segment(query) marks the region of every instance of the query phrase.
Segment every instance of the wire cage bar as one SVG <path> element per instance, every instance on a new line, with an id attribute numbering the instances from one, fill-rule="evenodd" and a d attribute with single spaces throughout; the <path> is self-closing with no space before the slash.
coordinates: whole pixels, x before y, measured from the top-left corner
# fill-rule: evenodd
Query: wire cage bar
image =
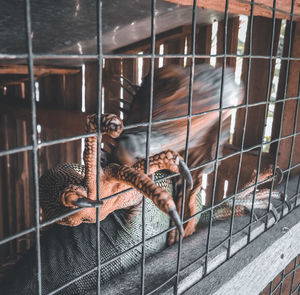
<path id="1" fill-rule="evenodd" d="M 253 53 L 254 39 L 255 6 L 261 7 L 254 1 L 249 1 L 250 9 L 247 27 L 247 46 L 242 54 L 237 52 L 233 53 L 229 50 L 229 21 L 232 17 L 230 10 L 230 0 L 224 1 L 224 11 L 221 30 L 222 34 L 222 53 L 204 54 L 197 50 L 197 11 L 198 0 L 193 0 L 190 8 L 191 14 L 190 43 L 188 53 L 158 53 L 157 48 L 160 38 L 157 32 L 157 12 L 158 0 L 152 0 L 150 10 L 150 36 L 147 40 L 148 51 L 133 53 L 129 50 L 117 50 L 112 53 L 103 51 L 104 12 L 102 0 L 96 0 L 96 53 L 69 54 L 45 53 L 34 52 L 32 22 L 32 0 L 24 0 L 24 9 L 27 52 L 20 53 L 0 52 L 0 61 L 21 61 L 26 60 L 28 68 L 27 78 L 29 83 L 30 111 L 30 141 L 24 145 L 0 150 L 0 159 L 30 153 L 32 161 L 32 180 L 34 200 L 34 225 L 5 236 L 1 234 L 0 247 L 33 233 L 35 239 L 36 277 L 36 294 L 58 294 L 83 279 L 96 274 L 96 286 L 94 292 L 103 295 L 107 289 L 101 282 L 102 276 L 101 271 L 134 250 L 140 251 L 140 258 L 137 272 L 141 277 L 135 287 L 142 294 L 158 294 L 166 291 L 175 294 L 180 294 L 187 291 L 206 277 L 223 263 L 228 261 L 235 255 L 271 228 L 276 222 L 299 206 L 300 186 L 299 161 L 296 157 L 297 141 L 300 137 L 299 120 L 300 80 L 298 82 L 298 94 L 289 95 L 289 87 L 291 63 L 300 63 L 300 57 L 292 54 L 293 42 L 295 38 L 295 27 L 299 28 L 299 22 L 295 22 L 294 18 L 297 1 L 291 0 L 290 17 L 286 24 L 284 45 L 287 55 L 276 53 L 279 35 L 277 25 L 278 0 L 274 0 L 272 10 L 269 54 L 261 54 Z M 185 262 L 187 256 L 183 253 L 188 242 L 180 235 L 175 250 L 168 250 L 176 258 L 175 267 L 167 272 L 167 277 L 151 286 L 147 283 L 148 259 L 147 244 L 177 229 L 172 225 L 151 237 L 147 236 L 146 202 L 144 195 L 142 201 L 142 217 L 141 238 L 139 242 L 118 253 L 114 257 L 104 261 L 101 246 L 102 219 L 100 222 L 101 205 L 96 208 L 96 234 L 95 238 L 96 252 L 96 265 L 91 265 L 90 269 L 65 282 L 55 289 L 46 293 L 43 284 L 41 237 L 44 230 L 58 221 L 82 210 L 76 209 L 47 221 L 41 219 L 39 189 L 40 164 L 43 160 L 39 155 L 40 150 L 63 144 L 73 143 L 92 137 L 97 136 L 97 200 L 100 201 L 101 184 L 101 119 L 105 109 L 105 103 L 110 100 L 105 97 L 105 79 L 104 70 L 107 60 L 115 61 L 120 60 L 134 62 L 138 59 L 146 60 L 149 64 L 149 108 L 147 112 L 147 121 L 126 125 L 124 129 L 129 132 L 138 128 L 146 129 L 145 152 L 145 173 L 148 174 L 149 169 L 154 128 L 164 124 L 172 124 L 181 120 L 186 121 L 184 156 L 184 162 L 188 164 L 191 146 L 191 134 L 194 120 L 218 112 L 216 144 L 213 157 L 205 162 L 189 167 L 190 173 L 197 173 L 212 165 L 211 194 L 210 201 L 194 214 L 185 218 L 185 208 L 188 189 L 186 179 L 182 183 L 182 193 L 180 218 L 183 225 L 194 219 L 208 216 L 207 226 L 205 230 L 206 239 L 202 247 L 206 250 Z M 65 60 L 83 63 L 92 62 L 96 63 L 96 98 L 97 122 L 98 132 L 88 134 L 81 132 L 77 134 L 54 139 L 38 140 L 37 99 L 35 89 L 35 63 L 42 61 L 60 61 Z M 186 114 L 169 118 L 153 119 L 155 80 L 157 61 L 161 58 L 168 61 L 188 59 L 189 63 L 189 87 Z M 200 60 L 207 62 L 212 58 L 218 59 L 221 70 L 221 76 L 218 106 L 198 113 L 193 112 L 195 69 Z M 225 74 L 229 59 L 242 58 L 244 63 L 244 102 L 231 106 L 224 105 L 224 94 Z M 242 133 L 237 150 L 222 155 L 222 135 L 224 124 L 224 111 L 243 112 L 240 129 Z M 272 280 L 261 294 L 283 294 L 288 277 L 290 286 L 289 294 L 299 294 L 299 282 L 296 283 L 299 270 L 299 255 L 290 262 L 290 270 L 284 270 L 278 275 L 276 284 Z M 250 99 L 252 86 L 253 64 L 256 60 L 268 62 L 266 78 L 267 83 L 265 96 L 255 101 Z M 222 175 L 221 167 L 225 161 L 234 159 L 238 158 L 232 191 L 217 202 L 218 184 Z M 263 120 L 259 142 L 252 145 L 246 143 L 246 132 L 249 127 L 249 109 L 264 107 L 262 114 Z M 215 227 L 214 212 L 226 204 L 231 204 L 231 209 L 226 236 L 220 238 L 218 243 L 212 240 Z M 289 140 L 288 160 L 280 170 L 285 180 L 280 189 L 283 197 L 277 206 L 272 205 L 272 196 L 276 190 L 275 183 L 278 176 L 276 168 L 279 162 L 281 143 Z M 234 215 L 238 207 L 237 195 L 246 194 L 251 189 L 252 193 L 249 220 L 236 229 L 239 218 Z M 240 188 L 244 159 L 251 153 L 255 153 L 256 161 L 254 182 Z M 283 84 L 283 96 L 277 95 L 276 100 L 271 99 L 275 65 L 277 61 L 285 64 L 285 69 L 281 68 Z M 255 203 L 260 187 L 271 182 L 267 200 L 267 210 L 258 216 L 255 213 Z M 277 110 L 278 136 L 265 137 L 267 126 L 269 106 L 273 104 Z M 260 179 L 264 158 L 264 146 L 273 146 L 272 171 L 266 178 Z M 290 133 L 285 132 L 286 105 L 290 104 L 295 106 L 290 125 Z M 187 284 L 191 269 L 197 269 L 201 275 Z M 120 194 L 130 192 L 131 188 L 101 199 L 104 201 L 117 198 Z M 172 180 L 179 177 L 179 172 L 171 175 L 164 175 L 159 181 Z M 246 237 L 246 242 L 237 247 L 238 236 Z M 291 182 L 296 188 L 292 195 L 289 190 Z M 223 256 L 222 261 L 217 262 L 216 255 Z M 274 217 L 274 211 L 280 211 L 279 215 Z M 258 228 L 262 223 L 264 229 Z"/>

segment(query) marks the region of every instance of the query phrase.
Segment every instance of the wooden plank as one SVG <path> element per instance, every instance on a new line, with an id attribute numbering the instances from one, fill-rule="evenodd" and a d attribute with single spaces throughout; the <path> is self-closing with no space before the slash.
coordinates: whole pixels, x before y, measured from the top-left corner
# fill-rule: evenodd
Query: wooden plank
<path id="1" fill-rule="evenodd" d="M 56 75 L 71 74 L 75 74 L 81 72 L 80 68 L 64 68 L 56 67 L 38 66 L 34 66 L 34 73 L 35 77 L 38 77 L 47 75 L 51 75 L 55 74 Z M 16 74 L 20 75 L 20 74 L 24 75 L 28 75 L 28 66 L 26 65 L 11 65 L 3 66 L 5 65 L 0 65 L 0 75 Z"/>
<path id="2" fill-rule="evenodd" d="M 133 84 L 137 85 L 137 73 L 134 69 L 136 68 L 136 59 L 123 59 L 122 62 L 122 66 L 123 76 L 133 83 Z M 133 98 L 128 92 L 124 90 L 123 93 L 123 98 L 128 101 L 131 102 Z M 132 90 L 130 86 L 129 86 L 125 88 L 128 88 L 132 93 Z M 126 86 L 129 84 L 126 82 L 124 82 L 124 85 Z"/>
<path id="3" fill-rule="evenodd" d="M 200 289 L 203 294 L 223 295 L 253 294 L 259 294 L 271 280 L 273 280 L 289 263 L 293 259 L 299 254 L 300 234 L 300 224 L 299 220 L 300 208 L 297 208 L 261 236 L 239 252 L 231 259 L 222 265 L 184 294 L 190 295 L 198 293 Z"/>
<path id="4" fill-rule="evenodd" d="M 203 55 L 209 55 L 211 51 L 211 45 L 212 29 L 212 25 L 208 25 L 204 26 L 197 26 L 196 37 L 196 43 L 195 50 L 196 54 Z M 196 64 L 205 63 L 210 63 L 210 58 L 201 59 L 197 58 L 195 61 Z"/>
<path id="5" fill-rule="evenodd" d="M 62 82 L 62 97 L 64 108 L 67 109 L 81 110 L 82 104 L 82 75 L 81 70 L 80 72 L 72 75 L 69 74 L 61 76 Z"/>
<path id="6" fill-rule="evenodd" d="M 175 40 L 179 39 L 188 34 L 191 34 L 191 28 L 191 25 L 181 26 L 156 35 L 156 44 L 163 43 L 173 40 Z M 120 53 L 135 54 L 141 51 L 145 53 L 150 53 L 151 43 L 151 39 L 150 37 L 148 38 L 140 41 L 130 45 L 121 48 L 115 51 L 114 53 Z"/>
<path id="7" fill-rule="evenodd" d="M 85 108 L 87 113 L 95 113 L 97 112 L 98 104 L 98 66 L 96 62 L 89 62 L 91 63 L 86 63 L 85 76 L 85 104 Z"/>
<path id="8" fill-rule="evenodd" d="M 231 0 L 228 4 L 228 12 L 232 14 L 237 14 L 250 15 L 251 4 L 251 0 Z M 273 0 L 255 0 L 254 12 L 253 12 L 255 16 L 262 16 L 270 18 L 272 17 Z M 292 0 L 276 0 L 276 18 L 286 19 L 290 19 L 290 15 L 291 7 Z M 226 0 L 197 0 L 197 6 L 207 9 L 212 9 L 217 11 L 224 12 Z M 299 21 L 300 17 L 300 0 L 295 0 L 294 9 L 294 19 Z M 193 0 L 164 0 L 166 1 L 182 5 L 193 5 Z"/>
<path id="9" fill-rule="evenodd" d="M 264 101 L 266 100 L 268 83 L 269 67 L 269 59 L 255 59 L 253 56 L 251 63 L 250 77 L 249 94 L 249 103 L 254 103 Z M 272 21 L 273 20 L 261 17 L 254 17 L 253 21 L 252 42 L 252 55 L 270 55 L 270 50 L 272 35 Z M 244 145 L 247 148 L 261 143 L 262 139 L 264 122 L 265 105 L 261 105 L 248 108 L 248 115 L 246 127 L 246 131 Z M 244 131 L 243 129 L 245 109 L 242 108 L 237 111 L 237 115 L 235 133 L 233 139 L 233 143 L 238 146 L 240 146 L 242 136 Z M 275 36 L 273 50 L 273 55 L 276 55 L 279 37 L 281 20 L 277 20 L 275 24 Z M 248 59 L 244 59 L 243 63 L 242 80 L 246 85 L 248 66 Z M 249 54 L 249 29 L 247 32 L 247 37 L 245 47 L 245 54 Z M 273 60 L 271 77 L 273 77 L 275 62 Z"/>
<path id="10" fill-rule="evenodd" d="M 298 94 L 298 90 L 300 70 L 300 61 L 291 60 L 288 76 L 287 90 L 286 97 L 296 97 Z M 296 101 L 287 101 L 283 112 L 282 131 L 281 136 L 286 136 L 293 133 L 293 129 L 295 114 Z M 291 149 L 292 140 L 290 137 L 289 139 L 281 140 L 279 149 L 278 166 L 284 169 L 288 169 L 289 157 Z M 294 28 L 292 36 L 292 40 L 291 57 L 300 57 L 300 23 L 294 23 Z M 283 60 L 281 64 L 280 74 L 277 95 L 277 99 L 284 99 L 284 89 L 286 77 L 286 72 L 287 62 Z M 272 133 L 272 139 L 278 138 L 279 134 L 280 120 L 282 109 L 282 103 L 276 103 Z M 284 45 L 283 55 L 287 57 L 289 32 L 289 24 L 287 24 Z M 293 157 L 293 164 L 300 162 L 300 149 L 295 145 Z M 300 110 L 298 113 L 297 131 L 300 131 Z M 271 151 L 275 156 L 276 149 L 276 145 L 272 145 Z M 292 171 L 293 175 L 300 171 L 300 166 Z M 297 142 L 299 142 L 299 137 L 297 137 Z"/>
<path id="11" fill-rule="evenodd" d="M 236 54 L 237 52 L 238 41 L 239 23 L 239 17 L 233 17 L 228 20 L 227 37 L 227 54 Z M 217 38 L 217 54 L 223 54 L 224 52 L 224 21 L 219 21 L 218 27 Z M 233 68 L 235 70 L 236 61 L 236 57 L 227 57 L 226 60 L 226 66 L 229 67 Z M 222 58 L 217 58 L 217 66 L 222 66 L 223 63 Z"/>
<path id="12" fill-rule="evenodd" d="M 43 106 L 55 106 L 56 108 L 63 107 L 64 107 L 63 98 L 63 80 L 61 75 L 50 75 L 52 76 L 43 77 L 39 79 L 39 84 L 40 100 L 39 104 Z M 30 94 L 25 96 L 29 103 Z M 29 83 L 26 85 L 28 85 L 27 90 L 30 90 Z"/>
<path id="13" fill-rule="evenodd" d="M 240 155 L 236 155 L 223 160 L 219 163 L 218 170 L 218 176 L 216 186 L 215 200 L 218 204 L 218 202 L 222 201 L 224 194 L 224 183 L 227 179 L 228 183 L 226 196 L 230 196 L 234 194 L 237 177 Z M 238 192 L 244 188 L 253 184 L 254 184 L 255 178 L 257 172 L 258 156 L 258 152 L 251 151 L 242 153 L 242 157 L 240 173 L 238 187 Z M 264 153 L 263 151 L 261 158 L 261 164 L 259 174 L 258 182 L 262 182 L 271 176 L 273 172 L 272 168 L 274 160 L 269 153 Z M 226 145 L 223 150 L 223 155 L 226 156 L 235 152 L 239 149 L 231 145 Z M 275 182 L 275 187 L 277 184 Z"/>
<path id="14" fill-rule="evenodd" d="M 231 254 L 234 255 L 228 262 L 224 263 L 226 259 L 227 249 L 226 244 L 215 249 L 214 247 L 222 242 L 228 235 L 230 220 L 213 223 L 210 239 L 211 242 L 210 247 L 211 251 L 208 258 L 208 270 L 213 272 L 203 279 L 203 272 L 204 254 L 206 250 L 207 236 L 207 228 L 205 227 L 199 232 L 183 240 L 181 252 L 181 265 L 180 280 L 178 294 L 189 294 L 187 290 L 195 284 L 194 294 L 199 294 L 199 289 L 201 294 L 211 294 L 219 289 L 225 283 L 252 260 L 262 253 L 266 248 L 283 235 L 280 230 L 284 225 L 291 229 L 293 224 L 299 222 L 300 207 L 285 217 L 279 225 L 274 225 L 274 218 L 270 216 L 268 224 L 269 231 L 265 232 L 265 225 L 259 221 L 252 225 L 251 238 L 252 242 L 247 248 L 243 248 L 247 245 L 247 230 L 241 232 L 233 237 Z M 145 272 L 145 292 L 150 293 L 157 287 L 164 283 L 173 276 L 176 271 L 178 248 L 178 244 L 175 244 L 152 256 L 146 259 Z M 102 291 L 106 294 L 136 294 L 140 292 L 140 285 L 136 278 L 140 275 L 140 264 L 125 273 L 104 284 Z M 174 279 L 152 294 L 174 294 L 174 288 L 175 280 Z M 238 231 L 248 224 L 249 220 L 249 216 L 235 218 L 234 232 Z M 293 216 L 293 221 L 289 225 L 286 218 Z M 294 177 L 293 185 L 297 185 L 298 178 Z M 284 208 L 284 216 L 287 214 L 288 210 Z M 300 204 L 300 198 L 298 198 L 297 206 Z M 258 294 L 258 293 L 244 293 L 242 294 Z M 258 245 L 256 241 L 261 241 Z M 232 262 L 232 266 L 227 264 Z M 295 238 L 299 240 L 299 236 Z M 225 267 L 220 264 L 227 265 Z M 206 284 L 202 284 L 205 280 Z"/>
<path id="15" fill-rule="evenodd" d="M 224 185 L 226 180 L 228 184 L 227 196 L 233 193 L 235 185 L 237 173 L 239 156 L 236 157 L 232 158 L 222 161 L 218 167 L 217 179 L 216 188 L 215 199 L 215 203 L 219 203 L 223 199 L 224 193 Z M 239 21 L 239 17 L 235 17 L 228 20 L 227 37 L 227 54 L 236 54 L 238 45 Z M 218 25 L 217 38 L 217 54 L 224 54 L 224 21 L 219 21 Z M 226 67 L 230 67 L 235 72 L 236 61 L 236 57 L 226 57 Z M 231 120 L 231 116 L 224 121 L 223 122 L 223 128 L 226 130 L 230 125 Z M 216 67 L 223 67 L 223 58 L 217 58 L 216 63 Z M 227 171 L 231 171 L 231 174 L 227 173 Z"/>
<path id="16" fill-rule="evenodd" d="M 0 88 L 10 85 L 18 85 L 24 82 L 28 82 L 29 80 L 28 71 L 28 67 L 23 65 L 9 65 L 11 66 L 0 67 L 0 75 L 1 75 Z M 73 75 L 78 74 L 82 71 L 76 67 L 76 69 L 54 68 L 47 67 L 43 66 L 34 66 L 34 75 L 35 79 L 39 79 L 43 77 L 47 77 L 51 75 Z"/>
<path id="17" fill-rule="evenodd" d="M 178 38 L 179 39 L 167 41 L 164 44 L 165 52 L 163 53 L 168 54 L 184 54 L 184 52 L 185 36 L 183 35 Z M 183 58 L 165 58 L 164 61 L 164 65 L 178 65 L 183 64 Z"/>
<path id="18" fill-rule="evenodd" d="M 15 198 L 13 197 L 15 194 L 15 185 L 13 182 L 15 174 L 14 167 L 15 160 L 14 155 L 9 155 L 4 157 L 4 165 L 3 170 L 5 171 L 4 176 L 4 187 L 3 202 L 6 209 L 2 214 L 4 213 L 5 218 L 4 220 L 5 236 L 8 236 L 17 232 L 16 229 L 17 222 L 16 217 Z M 4 126 L 5 126 L 3 134 L 4 149 L 8 149 L 15 145 L 14 138 L 12 140 L 12 136 L 10 136 L 9 131 L 14 130 L 15 132 L 15 127 L 12 122 L 12 118 L 8 116 L 4 116 Z M 9 256 L 15 257 L 16 249 L 16 242 L 12 240 L 12 242 L 8 244 Z"/>
<path id="19" fill-rule="evenodd" d="M 24 152 L 26 153 L 22 153 L 23 159 L 23 170 L 21 176 L 21 180 L 23 184 L 24 188 L 24 194 L 23 205 L 25 217 L 24 218 L 24 228 L 28 228 L 34 224 L 34 197 L 32 185 L 32 169 L 30 169 L 31 165 L 31 158 L 29 152 Z M 21 122 L 22 126 L 23 137 L 24 141 L 24 145 L 28 145 L 30 143 L 28 142 L 27 125 L 25 121 Z M 39 163 L 41 162 L 40 160 Z"/>
<path id="20" fill-rule="evenodd" d="M 121 87 L 119 82 L 117 81 L 120 81 L 121 71 L 121 60 L 119 59 L 106 59 L 105 63 L 105 67 L 103 70 L 103 78 L 104 96 L 105 104 L 104 111 L 107 113 L 113 113 L 117 115 L 120 115 L 120 110 L 118 109 L 120 105 L 120 91 Z"/>
<path id="21" fill-rule="evenodd" d="M 37 123 L 50 129 L 56 130 L 60 130 L 71 131 L 69 132 L 80 134 L 85 132 L 84 127 L 85 126 L 86 114 L 80 111 L 72 110 L 51 109 L 43 108 L 37 108 Z M 0 103 L 0 114 L 4 114 L 8 115 L 12 118 L 22 120 L 29 122 L 31 121 L 30 109 L 25 107 L 14 105 L 16 106 L 12 106 L 7 104 Z M 52 119 L 55 118 L 55 120 Z"/>

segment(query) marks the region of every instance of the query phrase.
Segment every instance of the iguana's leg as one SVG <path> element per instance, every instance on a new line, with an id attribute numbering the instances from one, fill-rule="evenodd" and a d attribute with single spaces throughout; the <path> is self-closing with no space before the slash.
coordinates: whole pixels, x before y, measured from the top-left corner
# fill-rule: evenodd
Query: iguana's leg
<path id="1" fill-rule="evenodd" d="M 85 165 L 85 184 L 88 190 L 88 198 L 95 200 L 97 195 L 97 137 L 95 136 L 85 138 L 85 147 L 83 156 Z M 114 138 L 118 137 L 122 133 L 123 129 L 123 123 L 121 119 L 117 115 L 111 114 L 106 114 L 101 115 L 101 135 L 106 134 Z M 86 131 L 90 133 L 97 132 L 97 114 L 87 116 Z"/>
<path id="2" fill-rule="evenodd" d="M 156 206 L 162 211 L 169 214 L 182 235 L 182 225 L 178 214 L 176 210 L 176 206 L 170 194 L 163 188 L 156 185 L 149 176 L 142 172 L 145 170 L 146 160 L 140 160 L 131 167 L 118 165 L 119 164 L 111 164 L 103 169 L 103 173 L 108 180 L 113 180 L 127 185 L 134 188 L 153 201 Z M 190 172 L 179 154 L 171 150 L 167 150 L 156 155 L 149 157 L 149 173 L 154 173 L 161 170 L 168 170 L 172 172 L 179 173 L 186 178 L 188 183 L 192 186 L 192 180 Z"/>
<path id="3" fill-rule="evenodd" d="M 148 173 L 153 174 L 158 171 L 163 170 L 168 170 L 175 173 L 180 173 L 186 180 L 190 188 L 194 187 L 193 186 L 193 180 L 190 172 L 187 166 L 180 155 L 176 152 L 172 150 L 167 150 L 153 156 L 149 157 L 149 169 Z M 131 166 L 138 171 L 144 172 L 146 165 L 146 160 L 141 160 Z"/>
<path id="4" fill-rule="evenodd" d="M 63 224 L 76 226 L 77 225 L 84 221 L 89 222 L 95 222 L 95 207 L 101 205 L 102 201 L 97 201 L 97 136 L 93 136 L 85 138 L 85 147 L 83 156 L 85 165 L 85 174 L 83 184 L 85 186 L 71 185 L 67 186 L 60 194 L 60 201 L 63 206 L 73 209 L 80 207 L 86 208 L 73 215 L 63 219 L 60 223 Z M 105 113 L 101 117 L 101 128 L 100 132 L 101 136 L 105 134 L 115 138 L 119 136 L 123 130 L 123 122 L 117 115 Z M 87 115 L 86 127 L 86 131 L 90 133 L 97 132 L 98 128 L 97 114 Z M 100 167 L 100 183 L 101 181 L 102 170 Z"/>
<path id="5" fill-rule="evenodd" d="M 183 219 L 184 221 L 198 212 L 197 199 L 197 194 L 201 187 L 201 178 L 198 174 L 198 171 L 194 171 L 192 174 L 192 178 L 194 182 L 192 188 L 187 187 L 185 195 L 184 210 Z M 196 223 L 197 218 L 195 217 L 191 219 L 184 223 L 184 237 L 191 235 L 195 232 L 197 224 Z M 178 231 L 175 229 L 170 231 L 168 235 L 168 245 L 171 245 L 178 241 L 179 239 Z M 183 190 L 179 190 L 177 202 L 177 211 L 180 212 L 182 211 L 182 198 L 183 198 L 182 194 Z M 178 184 L 183 185 L 182 181 L 178 181 Z M 171 226 L 174 226 L 174 223 L 171 223 Z"/>
<path id="6" fill-rule="evenodd" d="M 184 220 L 196 214 L 197 212 L 197 192 L 191 192 L 190 194 L 185 197 L 189 199 L 186 206 L 189 208 L 185 208 L 184 216 Z M 191 235 L 195 232 L 197 224 L 196 221 L 196 216 L 185 223 L 184 228 L 184 237 L 190 236 Z M 177 229 L 170 231 L 168 235 L 168 245 L 171 245 L 178 241 L 179 239 L 178 231 L 176 230 Z M 177 212 L 181 212 L 182 197 L 178 199 L 177 206 Z M 171 223 L 171 226 L 174 226 L 174 223 Z"/>
<path id="7" fill-rule="evenodd" d="M 116 164 L 111 164 L 102 169 L 101 186 L 102 188 L 101 193 L 105 190 L 107 196 L 113 193 L 119 193 L 113 189 L 117 186 L 120 192 L 131 186 L 152 200 L 158 208 L 169 215 L 174 221 L 177 226 L 181 234 L 183 231 L 179 216 L 176 210 L 175 204 L 172 198 L 166 190 L 156 185 L 147 175 L 143 173 L 146 161 L 144 160 L 139 160 L 133 167 L 123 166 Z M 181 173 L 188 181 L 192 186 L 190 172 L 179 155 L 175 152 L 169 150 L 153 156 L 149 158 L 149 172 L 154 173 L 160 170 L 169 170 L 176 173 Z M 128 198 L 136 197 L 133 192 L 129 192 L 124 200 L 121 195 L 117 197 L 105 200 L 100 212 L 100 219 L 104 218 L 110 213 L 118 209 L 127 207 Z M 96 222 L 96 212 L 95 208 L 85 208 L 76 215 L 72 216 L 74 220 L 70 220 L 69 225 L 78 224 L 80 218 L 84 222 Z M 68 198 L 64 205 L 68 207 L 76 208 L 78 206 L 72 196 L 68 195 Z M 79 198 L 81 203 L 84 202 L 84 198 Z"/>

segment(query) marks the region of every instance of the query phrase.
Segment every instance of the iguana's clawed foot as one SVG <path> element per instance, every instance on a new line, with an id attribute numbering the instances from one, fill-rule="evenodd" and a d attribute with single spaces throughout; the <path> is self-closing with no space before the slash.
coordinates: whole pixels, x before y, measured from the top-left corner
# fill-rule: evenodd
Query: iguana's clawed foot
<path id="1" fill-rule="evenodd" d="M 189 169 L 185 163 L 180 155 L 176 152 L 171 150 L 166 151 L 162 152 L 153 156 L 149 157 L 149 169 L 148 173 L 153 174 L 160 170 L 168 170 L 175 173 L 179 173 L 187 182 L 190 188 L 194 187 L 193 186 L 193 180 Z M 134 168 L 139 171 L 145 171 L 146 161 L 144 160 L 140 160 L 132 166 Z"/>
<path id="2" fill-rule="evenodd" d="M 176 206 L 171 196 L 165 189 L 156 185 L 151 178 L 144 173 L 146 164 L 146 160 L 140 160 L 131 167 L 118 165 L 119 164 L 111 164 L 104 168 L 103 170 L 105 177 L 128 185 L 134 188 L 153 201 L 159 209 L 168 214 L 172 219 L 181 234 L 183 234 L 183 229 L 179 215 L 176 210 Z M 160 170 L 168 170 L 175 173 L 180 173 L 186 180 L 192 187 L 192 180 L 190 172 L 186 165 L 184 163 L 180 155 L 176 152 L 169 150 L 150 157 L 149 158 L 149 167 L 148 171 L 151 175 Z"/>
<path id="3" fill-rule="evenodd" d="M 102 134 L 106 134 L 114 138 L 119 137 L 123 130 L 124 126 L 123 127 L 123 122 L 117 115 L 113 114 L 106 113 L 101 115 L 101 122 L 100 126 L 101 130 L 100 130 Z M 98 120 L 97 114 L 87 115 L 86 130 L 88 132 L 97 132 L 98 128 L 97 129 L 98 123 L 97 124 Z"/>
<path id="4" fill-rule="evenodd" d="M 156 185 L 152 179 L 145 174 L 146 160 L 138 160 L 132 167 L 111 163 L 101 169 L 100 186 L 100 198 L 104 198 L 130 187 L 134 188 L 144 195 L 152 200 L 159 209 L 168 214 L 176 225 L 179 232 L 183 235 L 183 227 L 172 196 L 163 188 Z M 76 185 L 70 185 L 65 188 L 60 197 L 62 205 L 66 208 L 74 209 L 80 207 L 86 208 L 60 221 L 61 224 L 70 225 L 74 226 L 84 222 L 96 222 L 96 210 L 92 207 L 97 207 L 101 205 L 103 201 L 97 199 L 96 179 L 97 171 L 96 158 L 97 160 L 97 137 L 93 136 L 85 139 L 85 149 L 84 153 L 85 171 L 85 177 L 82 186 Z M 158 171 L 163 170 L 168 170 L 175 173 L 180 173 L 186 180 L 191 188 L 193 185 L 192 177 L 188 168 L 179 154 L 171 150 L 167 150 L 156 155 L 149 157 L 148 173 L 153 174 Z M 101 117 L 101 134 L 106 134 L 112 137 L 118 137 L 123 130 L 123 122 L 118 116 L 111 114 L 103 114 Z M 100 211 L 100 220 L 115 210 L 127 207 L 126 202 L 118 196 L 111 199 L 105 200 Z M 97 115 L 89 115 L 87 118 L 86 128 L 87 132 L 97 132 L 98 120 Z M 136 198 L 135 192 L 129 195 L 128 197 Z"/>
<path id="5" fill-rule="evenodd" d="M 83 208 L 96 207 L 100 206 L 103 202 L 100 200 L 93 200 L 88 198 L 86 189 L 84 187 L 75 185 L 69 185 L 69 186 L 65 188 L 61 194 L 61 201 L 63 205 L 63 206 L 72 208 L 73 209 L 78 208 L 76 207 Z"/>
<path id="6" fill-rule="evenodd" d="M 270 204 L 270 211 L 273 216 L 275 220 L 275 224 L 276 223 L 279 221 L 280 217 L 280 215 L 277 210 L 273 205 L 274 204 Z"/>
<path id="7" fill-rule="evenodd" d="M 276 170 L 276 176 L 278 180 L 278 184 L 280 184 L 282 181 L 284 176 L 283 172 L 281 168 L 277 167 Z"/>

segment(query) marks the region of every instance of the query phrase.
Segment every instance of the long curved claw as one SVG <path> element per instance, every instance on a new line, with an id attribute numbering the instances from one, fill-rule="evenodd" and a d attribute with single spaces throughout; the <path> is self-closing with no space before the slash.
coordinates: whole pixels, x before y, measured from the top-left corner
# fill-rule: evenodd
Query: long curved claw
<path id="1" fill-rule="evenodd" d="M 171 208 L 168 212 L 168 213 L 174 222 L 181 236 L 182 235 L 184 234 L 184 230 L 181 222 L 180 217 L 178 213 L 175 208 Z"/>
<path id="2" fill-rule="evenodd" d="M 170 150 L 165 151 L 153 156 L 149 157 L 149 172 L 152 174 L 160 170 L 169 170 L 172 172 L 177 173 L 179 172 L 182 177 L 186 180 L 191 190 L 193 187 L 193 179 L 188 167 L 181 157 L 177 152 Z M 146 163 L 145 160 L 141 160 L 137 162 L 131 167 L 139 171 L 144 171 Z"/>
<path id="3" fill-rule="evenodd" d="M 191 190 L 193 187 L 193 179 L 188 167 L 184 161 L 180 159 L 179 162 L 179 171 L 182 176 L 187 182 Z"/>
<path id="4" fill-rule="evenodd" d="M 281 193 L 281 200 L 287 205 L 289 212 L 291 210 L 291 206 L 290 202 L 288 198 L 288 195 L 283 193 Z"/>
<path id="5" fill-rule="evenodd" d="M 276 175 L 278 178 L 278 184 L 280 184 L 282 182 L 283 178 L 283 172 L 278 166 L 276 169 Z"/>
<path id="6" fill-rule="evenodd" d="M 103 171 L 107 179 L 115 180 L 119 182 L 130 186 L 134 188 L 148 198 L 151 199 L 158 208 L 170 216 L 178 228 L 181 234 L 183 234 L 183 229 L 179 215 L 176 210 L 176 206 L 173 199 L 169 193 L 162 187 L 157 186 L 147 175 L 140 171 L 135 168 L 127 166 L 122 166 L 114 163 L 104 167 Z M 145 161 L 141 161 L 139 168 L 143 167 Z"/>
<path id="7" fill-rule="evenodd" d="M 279 220 L 280 218 L 278 211 L 277 212 L 276 208 L 274 208 L 273 204 L 270 204 L 270 211 L 274 217 L 275 221 L 276 224 Z"/>
<path id="8" fill-rule="evenodd" d="M 78 198 L 77 200 L 73 200 L 72 203 L 72 204 L 81 208 L 97 207 L 103 204 L 103 201 L 99 200 L 94 200 L 87 198 Z"/>

